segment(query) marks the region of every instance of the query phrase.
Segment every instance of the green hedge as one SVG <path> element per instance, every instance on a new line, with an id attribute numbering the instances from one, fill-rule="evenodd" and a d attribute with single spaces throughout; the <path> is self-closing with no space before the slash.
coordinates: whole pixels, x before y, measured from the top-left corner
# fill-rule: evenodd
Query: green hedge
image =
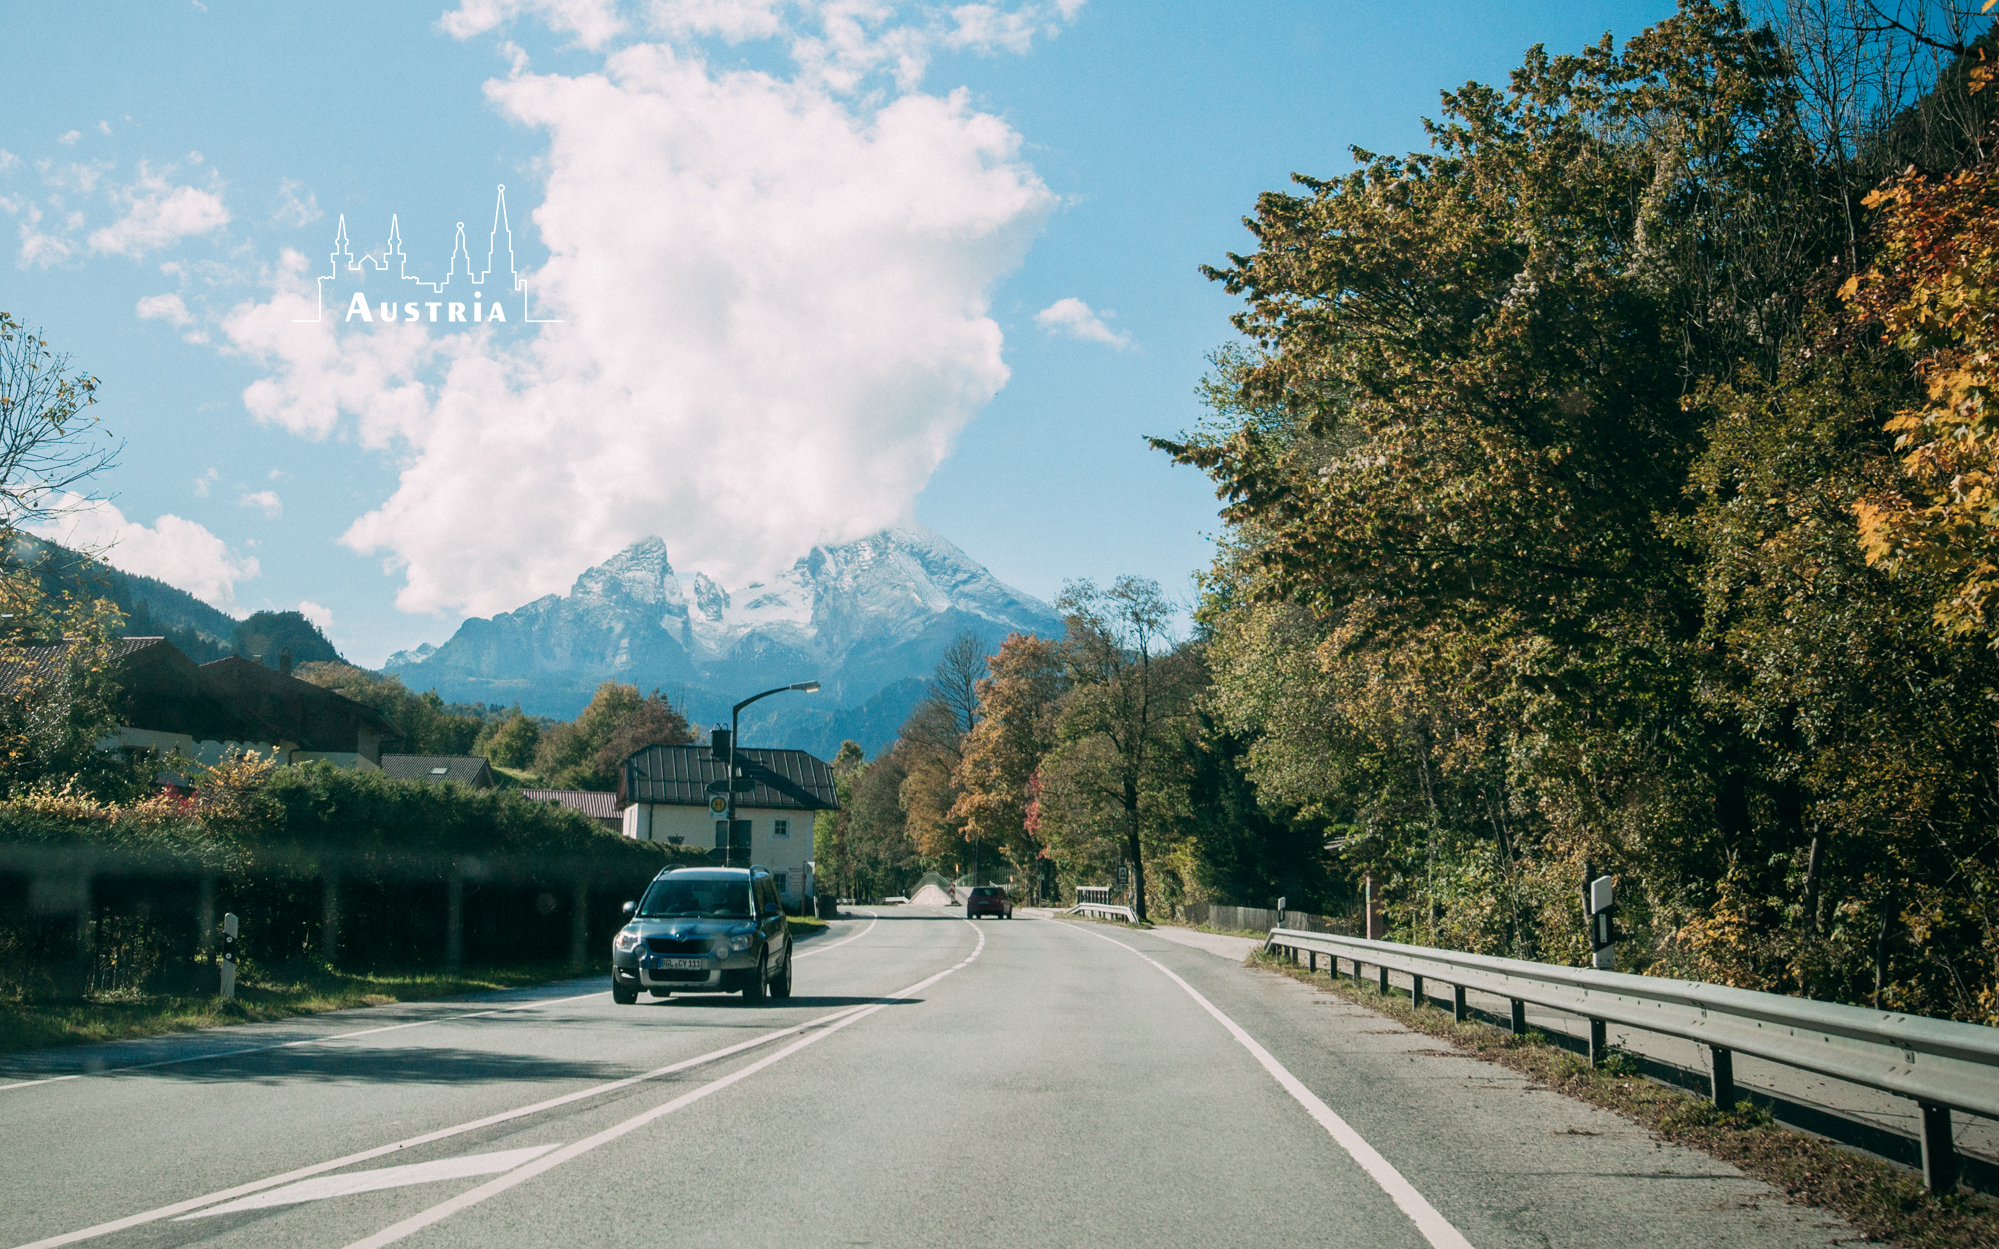
<path id="1" fill-rule="evenodd" d="M 90 991 L 184 991 L 213 982 L 211 921 L 231 911 L 241 918 L 244 973 L 306 960 L 376 968 L 443 967 L 449 955 L 452 896 L 458 895 L 464 963 L 489 966 L 570 956 L 580 927 L 588 967 L 622 921 L 619 907 L 668 863 L 703 861 L 699 851 L 627 839 L 574 811 L 521 798 L 517 791 L 479 791 L 315 764 L 218 775 L 197 804 L 160 797 L 125 808 L 47 793 L 0 804 L 0 995 L 72 997 Z"/>

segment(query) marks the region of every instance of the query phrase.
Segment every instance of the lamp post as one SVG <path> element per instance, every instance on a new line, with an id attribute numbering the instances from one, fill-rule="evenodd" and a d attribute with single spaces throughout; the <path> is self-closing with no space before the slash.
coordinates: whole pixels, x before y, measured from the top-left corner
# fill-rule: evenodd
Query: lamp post
<path id="1" fill-rule="evenodd" d="M 736 783 L 737 773 L 735 761 L 740 713 L 746 707 L 764 698 L 780 693 L 794 691 L 808 693 L 818 692 L 821 687 L 819 681 L 813 680 L 767 690 L 735 704 L 732 709 L 727 765 L 727 814 L 728 839 L 725 843 L 725 864 L 733 866 L 734 833 L 736 809 Z"/>

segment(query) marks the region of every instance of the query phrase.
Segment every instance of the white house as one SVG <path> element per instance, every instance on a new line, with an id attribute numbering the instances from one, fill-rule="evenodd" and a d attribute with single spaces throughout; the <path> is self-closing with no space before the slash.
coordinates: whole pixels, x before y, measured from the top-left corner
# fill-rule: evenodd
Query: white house
<path id="1" fill-rule="evenodd" d="M 812 896 L 813 829 L 816 811 L 837 809 L 837 795 L 829 764 L 804 751 L 737 747 L 734 758 L 740 776 L 751 788 L 737 794 L 736 819 L 749 825 L 747 845 L 739 836 L 731 856 L 736 865 L 758 865 L 771 871 L 781 896 L 795 905 Z M 726 779 L 727 759 L 716 757 L 707 746 L 654 746 L 634 752 L 621 769 L 618 794 L 625 836 L 711 850 L 719 863 L 728 839 L 722 798 L 707 788 Z"/>

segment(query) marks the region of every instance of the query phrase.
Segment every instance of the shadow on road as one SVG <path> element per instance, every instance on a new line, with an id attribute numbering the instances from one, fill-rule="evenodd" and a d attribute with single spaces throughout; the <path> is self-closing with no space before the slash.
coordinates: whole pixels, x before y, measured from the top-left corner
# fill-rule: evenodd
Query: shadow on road
<path id="1" fill-rule="evenodd" d="M 633 1073 L 630 1064 L 571 1060 L 447 1047 L 342 1050 L 319 1047 L 207 1058 L 123 1071 L 114 1068 L 97 1074 L 96 1079 L 140 1078 L 198 1083 L 288 1083 L 427 1084 L 567 1080 L 611 1080 Z"/>
<path id="2" fill-rule="evenodd" d="M 641 999 L 641 1005 L 648 1004 L 665 1008 L 731 1007 L 737 1010 L 755 1010 L 777 1008 L 833 1008 L 879 1004 L 902 1005 L 920 1004 L 924 998 L 898 998 L 797 995 L 783 1000 L 766 1000 L 760 1003 L 747 1003 L 712 994 L 686 994 L 664 999 Z"/>

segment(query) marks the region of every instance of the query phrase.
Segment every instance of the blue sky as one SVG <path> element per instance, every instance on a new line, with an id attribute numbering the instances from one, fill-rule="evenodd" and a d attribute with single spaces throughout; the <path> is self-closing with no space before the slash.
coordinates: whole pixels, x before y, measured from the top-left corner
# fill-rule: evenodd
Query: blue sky
<path id="1" fill-rule="evenodd" d="M 1240 218 L 1291 174 L 1344 172 L 1347 147 L 1416 148 L 1442 88 L 1503 77 L 1534 42 L 1567 51 L 1611 31 L 1622 41 L 1670 10 L 1653 4 L 1037 3 L 952 8 L 746 0 L 473 0 L 449 13 L 404 3 L 280 6 L 207 2 L 23 8 L 13 24 L 42 48 L 90 51 L 17 60 L 0 156 L 0 304 L 103 381 L 99 417 L 128 447 L 98 488 L 108 501 L 65 531 L 111 548 L 112 562 L 174 581 L 235 612 L 306 605 L 350 657 L 364 664 L 550 591 L 630 540 L 658 532 L 681 567 L 737 586 L 825 541 L 912 516 L 953 540 L 1011 584 L 1051 599 L 1067 578 L 1140 573 L 1185 596 L 1217 523 L 1210 487 L 1142 444 L 1200 419 L 1195 390 L 1209 353 L 1230 339 L 1231 299 L 1198 271 L 1249 245 Z M 344 213 L 357 254 L 379 245 L 396 213 L 413 273 L 441 279 L 461 220 L 481 261 L 497 184 L 505 183 L 517 254 L 562 325 L 291 325 Z"/>

